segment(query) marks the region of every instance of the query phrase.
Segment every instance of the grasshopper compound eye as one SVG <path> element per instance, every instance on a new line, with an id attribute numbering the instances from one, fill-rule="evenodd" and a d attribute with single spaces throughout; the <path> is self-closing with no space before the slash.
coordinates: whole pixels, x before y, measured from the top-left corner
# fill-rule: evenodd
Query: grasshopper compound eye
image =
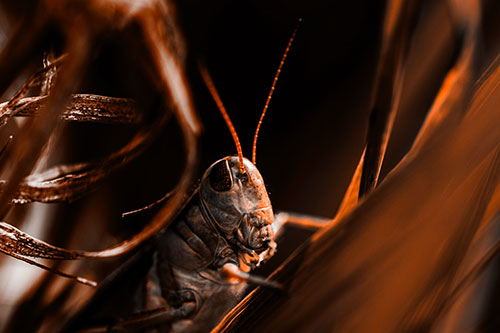
<path id="1" fill-rule="evenodd" d="M 229 164 L 227 160 L 222 160 L 215 164 L 212 168 L 209 175 L 209 179 L 210 185 L 215 191 L 219 192 L 223 192 L 227 191 L 231 189 L 233 185 L 233 180 L 231 170 Z"/>

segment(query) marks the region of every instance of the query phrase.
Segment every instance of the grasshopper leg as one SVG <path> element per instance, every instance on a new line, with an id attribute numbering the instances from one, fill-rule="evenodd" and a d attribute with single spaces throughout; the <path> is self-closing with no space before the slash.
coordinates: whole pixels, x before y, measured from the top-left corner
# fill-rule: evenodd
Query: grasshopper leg
<path id="1" fill-rule="evenodd" d="M 332 223 L 332 219 L 312 216 L 294 213 L 286 212 L 281 212 L 275 215 L 275 219 L 273 223 L 273 227 L 276 237 L 280 234 L 284 225 L 291 225 L 299 227 L 303 229 L 314 230 L 318 230 Z"/>
<path id="2" fill-rule="evenodd" d="M 190 290 L 181 290 L 178 295 L 182 302 L 179 306 L 174 308 L 166 306 L 146 311 L 136 313 L 128 317 L 120 319 L 118 323 L 107 327 L 105 331 L 133 331 L 142 330 L 155 327 L 156 326 L 163 326 L 173 322 L 187 318 L 195 314 L 199 305 L 199 301 L 194 292 Z"/>

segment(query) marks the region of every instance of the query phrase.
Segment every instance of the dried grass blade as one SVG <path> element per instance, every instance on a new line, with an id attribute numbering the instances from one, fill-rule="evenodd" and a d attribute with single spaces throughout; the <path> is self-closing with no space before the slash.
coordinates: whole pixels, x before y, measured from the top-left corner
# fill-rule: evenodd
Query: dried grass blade
<path id="1" fill-rule="evenodd" d="M 31 76 L 21 87 L 10 99 L 7 103 L 0 104 L 0 111 L 1 109 L 0 119 L 4 122 L 5 114 L 12 110 L 16 105 L 20 103 L 21 99 L 33 88 L 41 86 L 45 83 L 47 79 L 47 75 L 53 72 L 57 73 L 58 67 L 63 64 L 64 60 L 68 55 L 64 54 L 50 64 Z"/>
<path id="2" fill-rule="evenodd" d="M 343 199 L 340 205 L 335 217 L 332 222 L 335 224 L 348 214 L 355 208 L 358 203 L 360 186 L 363 169 L 364 161 L 366 151 L 366 147 L 363 152 L 353 175 L 350 183 L 347 189 Z"/>
<path id="3" fill-rule="evenodd" d="M 417 153 L 426 144 L 432 141 L 433 136 L 441 130 L 443 123 L 453 121 L 460 122 L 465 114 L 466 105 L 471 95 L 472 88 L 476 73 L 479 35 L 480 23 L 480 3 L 476 1 L 458 2 L 451 0 L 449 2 L 457 24 L 464 31 L 463 36 L 463 46 L 459 56 L 454 66 L 449 70 L 421 128 L 410 151 L 407 156 L 411 156 Z"/>
<path id="4" fill-rule="evenodd" d="M 59 248 L 37 239 L 4 222 L 0 222 L 0 249 L 8 254 L 12 253 L 28 257 L 49 259 L 68 260 L 72 260 L 79 257 L 78 253 L 76 252 Z"/>
<path id="5" fill-rule="evenodd" d="M 49 203 L 75 200 L 94 188 L 97 183 L 114 171 L 124 166 L 142 153 L 145 149 L 163 129 L 169 118 L 169 112 L 162 112 L 160 116 L 149 126 L 140 130 L 128 144 L 118 151 L 113 153 L 108 158 L 103 161 L 94 163 L 83 163 L 71 165 L 61 165 L 47 170 L 41 173 L 31 175 L 22 182 L 11 202 L 15 204 L 25 204 L 35 201 Z M 5 183 L 0 181 L 0 193 L 5 188 Z"/>
<path id="6" fill-rule="evenodd" d="M 69 105 L 64 111 L 61 116 L 61 120 L 71 121 L 86 122 L 136 124 L 141 122 L 141 115 L 135 103 L 132 99 L 111 97 L 88 94 L 72 94 Z M 14 105 L 11 101 L 0 104 L 0 108 L 2 111 L 0 118 L 0 124 L 5 124 L 8 118 L 15 116 L 18 117 L 26 117 L 37 116 L 48 100 L 48 96 L 37 96 L 19 99 Z"/>
<path id="7" fill-rule="evenodd" d="M 404 65 L 419 10 L 416 2 L 412 1 L 401 2 L 397 1 L 389 1 L 387 5 L 385 22 L 383 32 L 381 53 L 377 68 L 372 98 L 368 132 L 366 143 L 362 175 L 359 187 L 359 198 L 375 188 L 377 184 L 388 143 L 399 106 L 399 102 L 402 90 L 404 78 Z"/>
<path id="8" fill-rule="evenodd" d="M 374 82 L 374 86 L 372 94 L 371 113 L 366 144 L 359 162 L 349 184 L 341 204 L 333 221 L 335 223 L 344 217 L 358 204 L 358 200 L 377 185 L 380 172 L 390 136 L 399 105 L 399 99 L 403 85 L 404 75 L 404 63 L 418 12 L 418 7 L 412 2 L 388 1 L 382 35 L 382 48 Z"/>
<path id="9" fill-rule="evenodd" d="M 6 153 L 6 157 L 0 161 L 0 168 L 3 172 L 10 171 L 5 176 L 8 180 L 4 190 L 0 195 L 0 217 L 5 216 L 9 209 L 9 205 L 11 200 L 15 194 L 19 185 L 22 181 L 32 170 L 42 151 L 43 147 L 47 141 L 65 108 L 67 101 L 70 97 L 73 90 L 75 89 L 81 73 L 85 67 L 87 54 L 89 50 L 88 37 L 85 33 L 79 33 L 76 35 L 69 36 L 68 40 L 72 42 L 67 45 L 70 50 L 67 62 L 66 61 L 52 93 L 46 106 L 41 113 L 38 121 L 31 121 L 26 123 L 22 129 L 22 134 L 30 139 L 26 140 L 15 139 L 13 143 Z M 6 165 L 16 165 L 16 167 L 8 169 Z"/>

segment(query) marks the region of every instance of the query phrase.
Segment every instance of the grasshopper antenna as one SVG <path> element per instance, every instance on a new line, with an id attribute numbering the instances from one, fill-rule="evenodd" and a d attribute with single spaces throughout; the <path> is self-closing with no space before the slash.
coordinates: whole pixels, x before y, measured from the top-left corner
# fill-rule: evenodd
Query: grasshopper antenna
<path id="1" fill-rule="evenodd" d="M 243 162 L 243 155 L 241 145 L 235 129 L 223 104 L 208 71 L 204 65 L 199 62 L 198 65 L 201 75 L 207 87 L 218 107 L 230 131 L 236 146 L 237 152 L 238 153 L 240 172 L 245 174 L 245 170 Z"/>
<path id="2" fill-rule="evenodd" d="M 144 207 L 130 211 L 123 213 L 122 214 L 122 218 L 132 215 L 134 215 L 144 211 L 149 210 L 168 199 L 174 194 L 174 190 L 170 192 L 166 193 L 163 197 L 152 203 Z"/>
<path id="3" fill-rule="evenodd" d="M 269 95 L 268 96 L 262 113 L 259 120 L 254 137 L 253 146 L 252 159 L 252 163 L 256 165 L 256 149 L 258 136 L 263 119 L 266 113 L 277 82 L 283 66 L 286 58 L 288 54 L 299 27 L 302 20 L 300 17 L 299 21 L 296 26 L 288 43 L 279 65 L 279 66 L 274 78 Z"/>

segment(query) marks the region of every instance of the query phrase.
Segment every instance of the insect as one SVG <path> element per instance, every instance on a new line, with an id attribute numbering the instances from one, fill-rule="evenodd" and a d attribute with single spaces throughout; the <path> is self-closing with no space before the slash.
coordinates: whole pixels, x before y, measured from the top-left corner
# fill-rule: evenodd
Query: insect
<path id="1" fill-rule="evenodd" d="M 283 287 L 279 284 L 250 272 L 274 255 L 277 248 L 276 238 L 285 223 L 293 223 L 310 227 L 314 225 L 319 227 L 326 221 L 317 221 L 294 219 L 287 214 L 275 215 L 262 177 L 256 166 L 256 144 L 259 130 L 280 73 L 296 33 L 297 27 L 291 37 L 282 58 L 254 136 L 252 161 L 244 157 L 237 134 L 206 69 L 200 65 L 200 71 L 229 128 L 237 149 L 238 155 L 224 157 L 211 165 L 204 174 L 198 187 L 177 217 L 168 228 L 154 237 L 147 249 L 128 264 L 121 275 L 125 275 L 133 267 L 138 267 L 145 256 L 150 256 L 149 261 L 143 267 L 146 276 L 142 282 L 143 292 L 141 297 L 130 306 L 137 311 L 130 313 L 113 314 L 104 325 L 82 324 L 83 328 L 120 330 L 143 329 L 154 327 L 168 327 L 175 331 L 195 331 L 206 330 L 214 326 L 247 292 L 247 283 L 278 289 Z M 80 320 L 70 324 L 69 329 L 82 328 Z M 85 312 L 93 308 L 100 301 L 93 301 L 80 317 L 86 317 Z M 119 289 L 120 282 L 115 281 L 107 283 Z M 100 316 L 107 311 L 99 309 Z"/>

